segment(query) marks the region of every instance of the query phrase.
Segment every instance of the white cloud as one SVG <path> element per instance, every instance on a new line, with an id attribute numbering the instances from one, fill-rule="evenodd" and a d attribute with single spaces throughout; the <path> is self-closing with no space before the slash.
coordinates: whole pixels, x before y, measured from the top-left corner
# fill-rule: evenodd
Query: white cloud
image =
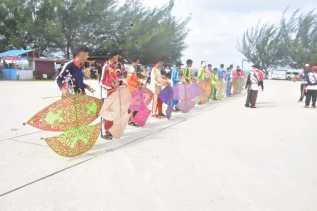
<path id="1" fill-rule="evenodd" d="M 206 60 L 215 65 L 222 63 L 239 65 L 242 59 L 242 55 L 236 49 L 238 41 L 240 40 L 243 33 L 246 29 L 255 25 L 260 22 L 271 23 L 278 23 L 283 12 L 286 8 L 295 9 L 299 8 L 305 10 L 317 8 L 317 0 L 237 0 L 239 1 L 225 0 L 220 1 L 212 0 L 175 0 L 175 8 L 173 12 L 177 17 L 184 18 L 190 16 L 192 17 L 189 27 L 190 31 L 186 41 L 188 47 L 184 53 L 184 60 L 192 57 L 198 66 L 201 60 Z M 170 0 L 144 0 L 145 5 L 153 7 L 167 4 Z"/>

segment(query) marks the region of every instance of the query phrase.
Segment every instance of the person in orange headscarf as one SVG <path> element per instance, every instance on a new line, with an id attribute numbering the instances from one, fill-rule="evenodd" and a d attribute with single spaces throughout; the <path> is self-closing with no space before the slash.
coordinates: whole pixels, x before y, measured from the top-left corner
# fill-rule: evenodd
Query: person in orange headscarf
<path id="1" fill-rule="evenodd" d="M 134 58 L 130 67 L 129 68 L 127 78 L 127 84 L 130 91 L 131 92 L 132 92 L 139 88 L 140 85 L 139 80 L 137 73 L 137 66 L 140 62 L 139 58 Z"/>

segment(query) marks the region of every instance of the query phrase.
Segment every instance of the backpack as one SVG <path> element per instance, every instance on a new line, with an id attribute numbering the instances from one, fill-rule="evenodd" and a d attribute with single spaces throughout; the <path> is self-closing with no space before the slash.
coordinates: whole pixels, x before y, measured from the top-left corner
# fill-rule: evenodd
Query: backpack
<path id="1" fill-rule="evenodd" d="M 307 74 L 307 78 L 306 81 L 307 81 L 309 85 L 317 85 L 317 79 L 316 74 L 315 74 L 311 72 Z"/>

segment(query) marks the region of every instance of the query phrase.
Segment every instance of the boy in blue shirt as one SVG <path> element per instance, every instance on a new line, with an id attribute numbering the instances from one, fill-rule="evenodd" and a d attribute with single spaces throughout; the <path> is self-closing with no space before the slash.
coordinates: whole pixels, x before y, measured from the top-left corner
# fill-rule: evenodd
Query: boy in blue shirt
<path id="1" fill-rule="evenodd" d="M 89 48 L 84 47 L 80 47 L 74 52 L 73 59 L 65 64 L 56 79 L 58 85 L 61 91 L 63 96 L 66 96 L 70 94 L 85 94 L 86 89 L 93 93 L 95 91 L 90 86 L 84 83 L 84 75 L 83 70 L 84 64 L 87 60 L 89 56 L 88 49 Z"/>

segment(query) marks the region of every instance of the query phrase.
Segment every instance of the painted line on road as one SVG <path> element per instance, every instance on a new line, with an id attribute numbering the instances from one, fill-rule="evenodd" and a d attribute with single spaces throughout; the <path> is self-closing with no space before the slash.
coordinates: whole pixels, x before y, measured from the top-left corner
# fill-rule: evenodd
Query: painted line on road
<path id="1" fill-rule="evenodd" d="M 169 125 L 165 127 L 160 128 L 155 131 L 151 131 L 147 134 L 145 135 L 132 140 L 133 141 L 126 142 L 118 146 L 104 150 L 99 153 L 94 155 L 91 153 L 87 153 L 87 155 L 91 156 L 91 157 L 79 162 L 47 175 L 34 180 L 23 185 L 17 187 L 6 192 L 0 194 L 0 198 L 2 198 L 10 194 L 23 189 L 34 184 L 42 181 L 49 178 L 78 166 L 79 166 L 99 157 L 118 150 L 134 143 L 141 142 L 141 140 L 145 141 L 145 138 L 153 136 L 163 131 L 178 125 L 187 121 L 193 118 L 193 116 L 197 116 L 197 111 L 201 111 L 200 114 L 204 113 L 204 111 L 208 111 L 213 110 L 219 105 L 221 104 L 220 102 L 232 101 L 228 99 L 228 100 L 219 101 L 219 102 L 211 104 L 208 104 L 204 107 L 199 110 L 196 110 L 196 115 L 187 115 L 183 117 L 181 117 L 181 120 Z M 233 100 L 238 98 L 238 96 L 236 97 L 229 98 Z M 38 131 L 33 133 L 38 133 L 42 131 Z"/>
<path id="2" fill-rule="evenodd" d="M 33 131 L 35 132 L 26 133 L 19 135 L 15 136 L 2 139 L 0 139 L 0 142 L 7 141 L 11 139 L 13 139 L 23 137 L 32 135 L 44 132 L 42 131 Z"/>
<path id="3" fill-rule="evenodd" d="M 91 157 L 82 161 L 69 166 L 60 170 L 54 172 L 45 176 L 44 176 L 32 181 L 8 191 L 0 194 L 0 198 L 1 198 L 12 193 L 20 190 L 31 185 L 49 178 L 53 176 L 68 170 L 85 163 L 91 160 L 95 159 L 100 156 L 107 154 L 105 153 L 113 152 L 126 146 L 146 138 L 156 134 L 162 131 L 177 125 L 184 122 L 188 120 L 189 119 L 184 118 L 184 119 L 176 123 L 163 128 L 158 129 L 155 133 L 151 132 L 143 136 L 121 145 L 118 147 L 113 148 L 105 150 L 104 150 L 102 154 L 98 154 Z"/>
<path id="4" fill-rule="evenodd" d="M 45 145 L 39 144 L 26 141 L 24 141 L 16 139 L 9 139 L 9 141 L 12 141 L 17 143 L 21 143 L 25 144 L 38 146 L 43 147 L 48 147 Z"/>
<path id="5" fill-rule="evenodd" d="M 94 159 L 94 157 L 92 157 L 90 158 L 85 160 L 72 165 L 60 170 L 54 172 L 50 174 L 45 176 L 32 181 L 23 185 L 13 189 L 4 193 L 0 194 L 0 198 L 1 198 L 9 194 L 17 191 L 22 189 L 35 183 L 39 182 L 55 175 L 72 168 L 80 165 L 89 161 L 90 160 Z"/>

